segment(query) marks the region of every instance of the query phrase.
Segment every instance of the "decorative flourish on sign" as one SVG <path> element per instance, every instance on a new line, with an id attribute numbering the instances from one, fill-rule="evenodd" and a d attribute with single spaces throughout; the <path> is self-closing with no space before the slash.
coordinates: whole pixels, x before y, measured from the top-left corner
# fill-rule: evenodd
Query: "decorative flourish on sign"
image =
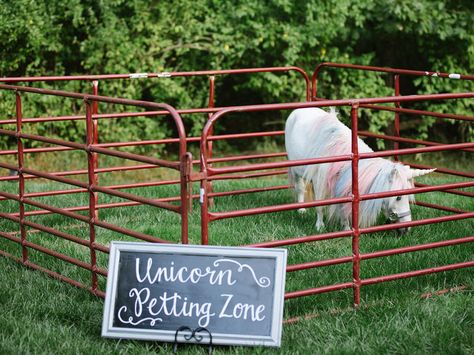
<path id="1" fill-rule="evenodd" d="M 145 318 L 143 318 L 135 322 L 132 320 L 135 319 L 131 316 L 128 317 L 128 319 L 124 320 L 121 315 L 122 312 L 126 312 L 127 311 L 127 307 L 126 306 L 122 306 L 119 310 L 117 315 L 119 320 L 123 323 L 126 324 L 137 325 L 148 321 L 150 322 L 150 326 L 154 326 L 157 322 L 162 322 L 163 320 L 164 319 L 158 317 L 156 318 L 149 317 Z"/>
<path id="2" fill-rule="evenodd" d="M 221 262 L 225 262 L 232 263 L 239 265 L 238 272 L 242 272 L 244 269 L 248 269 L 252 275 L 256 283 L 261 287 L 265 288 L 269 286 L 270 286 L 271 282 L 269 278 L 265 276 L 258 278 L 257 277 L 252 267 L 247 264 L 242 264 L 234 260 L 230 259 L 219 259 L 214 262 L 214 266 L 219 266 Z"/>

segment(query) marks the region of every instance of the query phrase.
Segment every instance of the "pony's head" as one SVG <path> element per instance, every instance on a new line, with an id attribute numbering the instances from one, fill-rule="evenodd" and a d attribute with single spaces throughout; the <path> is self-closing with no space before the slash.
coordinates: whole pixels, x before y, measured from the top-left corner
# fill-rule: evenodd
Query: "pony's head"
<path id="1" fill-rule="evenodd" d="M 408 222 L 412 220 L 410 206 L 410 202 L 414 201 L 414 196 L 410 194 L 408 195 L 401 195 L 387 198 L 383 200 L 382 210 L 385 216 L 390 223 L 404 222 Z M 404 166 L 400 164 L 395 164 L 390 174 L 389 180 L 390 182 L 390 189 L 391 191 L 407 189 L 413 187 L 413 178 L 425 175 L 432 172 L 437 169 L 412 169 L 407 166 Z M 401 228 L 396 231 L 400 234 L 405 234 L 411 229 L 409 228 Z"/>
<path id="2" fill-rule="evenodd" d="M 430 173 L 435 170 L 423 170 L 411 169 L 407 166 L 386 159 L 378 158 L 363 160 L 359 162 L 359 188 L 360 194 L 369 194 L 392 191 L 406 190 L 414 187 L 414 178 L 420 176 Z M 383 215 L 390 223 L 405 222 L 412 221 L 411 217 L 410 202 L 414 202 L 414 196 L 408 193 L 397 196 L 365 200 L 360 203 L 359 226 L 363 228 L 375 225 L 379 215 Z M 350 165 L 346 165 L 340 175 L 338 175 L 338 180 L 334 187 L 334 197 L 351 196 L 351 172 Z M 350 224 L 351 216 L 351 204 L 344 204 L 342 205 L 333 205 L 329 207 L 330 218 L 340 217 L 342 224 Z M 401 234 L 408 232 L 410 228 L 401 228 L 397 231 Z"/>

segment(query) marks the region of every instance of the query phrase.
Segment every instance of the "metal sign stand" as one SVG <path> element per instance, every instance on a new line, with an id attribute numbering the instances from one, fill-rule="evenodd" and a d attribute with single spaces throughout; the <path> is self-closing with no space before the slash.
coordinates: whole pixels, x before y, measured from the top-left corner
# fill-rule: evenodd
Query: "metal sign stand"
<path id="1" fill-rule="evenodd" d="M 196 333 L 204 332 L 203 331 L 208 333 L 209 337 L 209 343 L 208 354 L 211 355 L 213 351 L 212 346 L 212 336 L 211 332 L 207 329 L 203 327 L 199 327 L 195 329 L 194 330 L 187 326 L 182 326 L 177 329 L 175 333 L 174 344 L 173 353 L 176 354 L 177 352 L 178 343 L 177 339 L 179 332 L 187 330 L 192 334 L 185 335 L 187 334 L 184 334 L 184 338 L 187 342 L 188 341 L 194 338 L 197 342 L 201 342 L 203 340 L 203 336 Z"/>

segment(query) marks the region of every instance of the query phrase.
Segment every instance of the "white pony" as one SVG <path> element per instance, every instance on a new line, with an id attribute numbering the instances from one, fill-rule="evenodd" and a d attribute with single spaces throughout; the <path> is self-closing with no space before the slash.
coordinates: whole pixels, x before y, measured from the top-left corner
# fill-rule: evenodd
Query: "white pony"
<path id="1" fill-rule="evenodd" d="M 318 108 L 307 108 L 294 110 L 287 120 L 285 130 L 285 142 L 288 159 L 296 160 L 351 154 L 351 130 L 338 120 L 336 112 L 332 109 L 329 113 Z M 340 162 L 291 167 L 289 171 L 290 184 L 294 186 L 296 192 L 297 202 L 304 202 L 306 185 L 312 183 L 314 200 L 350 196 L 352 187 L 352 176 L 351 161 Z M 436 169 L 426 170 L 411 169 L 407 166 L 380 158 L 373 158 L 359 160 L 359 194 L 365 194 L 413 188 L 413 177 L 428 174 Z M 413 194 L 379 199 L 364 200 L 360 203 L 359 220 L 359 227 L 373 226 L 381 212 L 392 222 L 400 222 L 411 221 L 411 213 L 409 203 L 414 200 Z M 332 222 L 339 221 L 345 229 L 350 229 L 351 223 L 351 203 L 331 205 L 327 208 L 317 207 L 317 214 L 316 229 L 324 228 L 323 211 L 327 210 L 328 221 Z M 358 143 L 358 149 L 360 153 L 373 152 L 373 150 L 359 138 Z M 402 233 L 408 232 L 407 227 L 398 231 Z M 299 212 L 304 213 L 305 209 L 301 208 Z"/>

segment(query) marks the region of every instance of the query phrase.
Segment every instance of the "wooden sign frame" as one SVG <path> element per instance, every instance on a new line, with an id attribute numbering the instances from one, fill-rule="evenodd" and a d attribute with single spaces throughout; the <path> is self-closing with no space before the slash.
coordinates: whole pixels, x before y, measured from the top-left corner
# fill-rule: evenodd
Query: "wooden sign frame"
<path id="1" fill-rule="evenodd" d="M 225 265 L 229 268 L 221 272 L 221 282 L 223 276 L 228 277 L 228 289 L 237 291 L 239 301 L 238 306 L 245 305 L 243 298 L 246 294 L 253 297 L 260 293 L 251 291 L 259 287 L 268 287 L 268 281 L 273 288 L 261 292 L 266 292 L 261 305 L 252 305 L 255 317 L 251 321 L 260 322 L 266 326 L 255 328 L 255 324 L 241 327 L 245 331 L 229 333 L 219 330 L 220 322 L 226 322 L 221 316 L 235 316 L 235 307 L 233 313 L 216 304 L 216 310 L 208 315 L 206 324 L 212 331 L 212 343 L 231 345 L 259 345 L 280 347 L 281 341 L 287 253 L 287 249 L 273 249 L 233 247 L 187 245 L 179 245 L 133 242 L 111 242 L 108 274 L 102 331 L 102 337 L 136 339 L 175 342 L 176 329 L 160 329 L 160 325 L 166 327 L 162 319 L 158 322 L 134 318 L 137 313 L 143 314 L 141 301 L 145 296 L 137 296 L 140 293 L 136 287 L 129 290 L 129 295 L 121 295 L 117 288 L 120 276 L 123 280 L 132 277 L 120 275 L 121 257 L 135 260 L 136 267 L 131 271 L 121 270 L 123 274 L 133 272 L 134 281 L 148 283 L 151 290 L 159 283 L 150 268 L 155 259 L 157 264 L 166 258 L 175 257 L 176 263 L 183 262 L 184 258 L 201 263 L 214 260 L 213 264 L 205 269 L 207 274 L 200 272 L 203 276 L 209 274 L 212 267 Z M 204 297 L 211 299 L 220 296 L 227 308 L 231 298 L 231 294 L 212 295 L 215 284 L 208 279 L 209 285 L 205 286 L 206 291 Z M 135 307 L 120 306 L 119 298 L 122 300 L 129 296 L 135 296 Z M 245 333 L 246 329 L 265 329 L 266 334 Z M 188 267 L 182 266 L 178 273 L 181 283 L 185 282 L 183 270 L 188 271 Z M 245 286 L 237 284 L 240 276 L 241 284 L 254 283 L 259 286 L 254 285 L 245 292 Z M 177 338 L 177 342 L 196 342 L 193 339 L 189 340 L 182 335 Z M 131 257 L 134 255 L 148 256 L 147 265 L 141 262 L 140 257 Z M 261 263 L 266 267 L 253 269 L 252 264 Z M 268 275 L 261 275 L 262 270 L 272 270 L 268 267 L 274 268 Z M 156 304 L 164 296 L 160 296 L 150 303 Z M 230 320 L 232 326 L 244 320 Z M 186 297 L 177 296 L 181 300 L 193 297 L 187 293 Z M 152 300 L 151 292 L 146 289 L 148 299 Z M 185 285 L 177 285 L 185 290 L 190 289 Z M 180 322 L 177 315 L 172 322 Z M 271 311 L 264 313 L 266 305 Z M 209 303 L 209 307 L 213 310 L 214 304 Z M 122 270 L 126 263 L 122 259 Z M 204 324 L 196 324 L 196 328 Z M 142 277 L 145 273 L 149 278 Z M 132 309 L 135 313 L 130 316 Z M 236 312 L 241 315 L 240 309 Z M 154 280 L 149 274 L 154 275 Z"/>

